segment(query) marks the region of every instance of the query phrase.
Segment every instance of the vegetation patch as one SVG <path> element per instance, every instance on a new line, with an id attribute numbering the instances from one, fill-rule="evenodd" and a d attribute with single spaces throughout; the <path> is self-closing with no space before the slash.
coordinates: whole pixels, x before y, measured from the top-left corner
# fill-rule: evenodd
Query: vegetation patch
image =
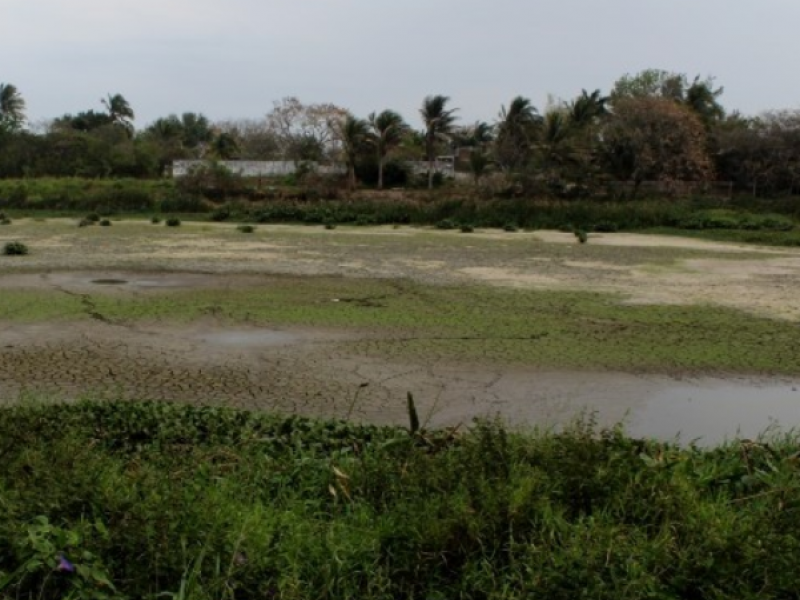
<path id="1" fill-rule="evenodd" d="M 21 256 L 29 254 L 29 248 L 23 243 L 14 241 L 6 243 L 3 248 L 3 254 L 7 256 Z"/>
<path id="2" fill-rule="evenodd" d="M 357 424 L 156 403 L 81 403 L 73 405 L 25 406 L 0 410 L 0 486 L 4 508 L 0 515 L 0 581 L 4 596 L 19 598 L 137 598 L 171 596 L 190 598 L 489 598 L 503 590 L 506 598 L 570 598 L 580 595 L 601 599 L 738 597 L 766 599 L 791 597 L 800 585 L 797 573 L 800 482 L 794 437 L 737 442 L 706 450 L 629 438 L 619 429 L 599 430 L 587 419 L 556 433 L 513 433 L 493 422 L 480 422 L 464 432 L 362 426 Z"/>
<path id="3" fill-rule="evenodd" d="M 484 364 L 513 364 L 543 367 L 677 373 L 718 373 L 722 372 L 800 374 L 800 332 L 785 322 L 751 316 L 732 309 L 698 306 L 624 305 L 619 296 L 606 294 L 524 290 L 476 286 L 427 286 L 408 281 L 307 277 L 278 277 L 259 287 L 162 292 L 144 297 L 121 297 L 98 293 L 91 295 L 94 311 L 115 322 L 157 321 L 176 324 L 189 323 L 212 314 L 223 322 L 250 326 L 301 325 L 369 331 L 365 339 L 342 342 L 344 352 L 398 359 L 478 361 Z M 0 320 L 13 321 L 90 318 L 81 311 L 82 300 L 73 295 L 17 290 L 5 290 L 0 303 Z"/>

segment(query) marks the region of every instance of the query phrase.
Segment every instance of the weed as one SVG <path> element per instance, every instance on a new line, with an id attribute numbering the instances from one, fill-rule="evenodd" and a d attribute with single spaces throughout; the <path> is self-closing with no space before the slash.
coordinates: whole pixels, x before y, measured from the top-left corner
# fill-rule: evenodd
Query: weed
<path id="1" fill-rule="evenodd" d="M 20 256 L 29 254 L 29 249 L 24 243 L 13 241 L 15 242 L 9 242 L 5 244 L 3 254 L 7 256 Z"/>
<path id="2" fill-rule="evenodd" d="M 252 233 L 255 231 L 255 227 L 253 225 L 245 224 L 240 224 L 242 225 L 238 225 L 236 229 L 240 232 L 245 233 Z"/>
<path id="3" fill-rule="evenodd" d="M 165 224 L 168 227 L 177 227 L 181 225 L 181 221 L 179 218 L 175 217 L 170 217 L 166 219 Z"/>
<path id="4" fill-rule="evenodd" d="M 102 219 L 99 223 L 100 226 L 105 226 L 105 227 L 113 225 L 109 219 Z"/>

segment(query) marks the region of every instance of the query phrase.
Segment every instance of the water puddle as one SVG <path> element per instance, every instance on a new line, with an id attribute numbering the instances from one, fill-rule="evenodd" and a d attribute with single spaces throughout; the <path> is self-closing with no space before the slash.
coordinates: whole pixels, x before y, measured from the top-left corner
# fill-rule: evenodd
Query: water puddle
<path id="1" fill-rule="evenodd" d="M 199 336 L 204 342 L 216 345 L 243 348 L 252 348 L 287 345 L 301 341 L 302 337 L 295 333 L 286 332 L 261 329 L 263 330 L 229 330 L 210 333 Z"/>
<path id="2" fill-rule="evenodd" d="M 97 285 L 124 285 L 128 283 L 128 280 L 118 279 L 95 279 L 90 282 Z"/>
<path id="3" fill-rule="evenodd" d="M 696 385 L 678 384 L 666 387 L 649 395 L 643 407 L 633 412 L 628 422 L 628 431 L 633 435 L 669 440 L 676 438 L 684 444 L 696 439 L 700 445 L 711 445 L 733 438 L 754 438 L 767 430 L 787 431 L 795 428 L 800 430 L 800 386 L 797 382 L 781 383 L 763 383 L 733 382 L 720 381 Z"/>

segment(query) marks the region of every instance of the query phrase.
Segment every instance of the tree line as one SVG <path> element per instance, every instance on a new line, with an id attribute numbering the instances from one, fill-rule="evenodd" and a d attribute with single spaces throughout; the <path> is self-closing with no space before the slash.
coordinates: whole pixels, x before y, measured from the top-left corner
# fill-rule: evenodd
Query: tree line
<path id="1" fill-rule="evenodd" d="M 646 182 L 659 182 L 662 188 L 679 191 L 717 181 L 730 182 L 731 189 L 759 196 L 796 195 L 800 173 L 800 110 L 777 110 L 750 117 L 726 111 L 721 102 L 723 91 L 712 77 L 703 78 L 651 68 L 616 80 L 609 94 L 584 90 L 571 100 L 552 100 L 541 112 L 527 97 L 517 96 L 501 107 L 494 120 L 460 123 L 457 108 L 447 95 L 430 95 L 422 100 L 417 121 L 410 123 L 391 108 L 360 117 L 334 104 L 307 104 L 292 96 L 276 102 L 263 119 L 211 122 L 204 114 L 191 112 L 159 118 L 142 129 L 136 129 L 134 110 L 122 94 L 109 94 L 97 108 L 57 117 L 35 131 L 27 126 L 24 97 L 13 84 L 0 84 L 0 178 L 53 176 L 157 178 L 169 173 L 170 164 L 177 159 L 244 160 L 283 160 L 306 164 L 333 161 L 347 165 L 346 185 L 393 186 L 412 184 L 408 161 L 428 161 L 426 177 L 416 184 L 432 187 L 437 183 L 435 163 L 439 155 L 454 155 L 459 170 L 470 173 L 477 186 L 495 181 L 522 194 L 545 194 L 566 197 L 590 196 L 621 182 L 634 197 Z"/>

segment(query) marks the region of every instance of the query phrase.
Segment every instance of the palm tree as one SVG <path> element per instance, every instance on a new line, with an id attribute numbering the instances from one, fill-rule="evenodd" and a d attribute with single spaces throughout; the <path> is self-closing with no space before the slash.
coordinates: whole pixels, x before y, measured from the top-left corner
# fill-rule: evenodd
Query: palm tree
<path id="1" fill-rule="evenodd" d="M 435 96 L 427 96 L 424 100 L 420 112 L 425 125 L 425 136 L 426 156 L 428 163 L 428 188 L 433 189 L 433 163 L 435 159 L 436 142 L 447 135 L 452 131 L 456 118 L 454 114 L 457 109 L 445 109 L 450 99 L 446 96 L 437 95 Z"/>
<path id="2" fill-rule="evenodd" d="M 580 129 L 593 123 L 598 119 L 608 113 L 607 105 L 610 99 L 608 96 L 602 96 L 599 89 L 589 94 L 585 89 L 569 106 L 569 119 L 572 125 Z"/>
<path id="3" fill-rule="evenodd" d="M 384 110 L 379 114 L 371 113 L 368 118 L 369 124 L 372 129 L 373 138 L 378 156 L 378 189 L 383 189 L 383 174 L 385 161 L 389 152 L 400 144 L 404 135 L 408 128 L 401 115 L 394 111 L 390 110 Z"/>
<path id="4" fill-rule="evenodd" d="M 121 94 L 108 95 L 106 99 L 100 99 L 107 110 L 110 121 L 115 124 L 120 124 L 132 133 L 133 127 L 131 122 L 135 117 L 134 112 L 129 103 Z"/>
<path id="5" fill-rule="evenodd" d="M 526 163 L 530 157 L 532 145 L 542 121 L 540 116 L 530 100 L 521 96 L 516 96 L 507 107 L 502 106 L 497 127 L 496 152 L 498 161 L 502 167 L 509 171 L 513 171 Z"/>
<path id="6" fill-rule="evenodd" d="M 684 103 L 700 117 L 707 129 L 711 127 L 714 122 L 718 122 L 724 118 L 725 114 L 724 109 L 718 100 L 719 96 L 723 93 L 723 88 L 713 89 L 713 79 L 701 80 L 698 75 L 686 90 Z"/>
<path id="7" fill-rule="evenodd" d="M 4 129 L 13 130 L 17 129 L 25 122 L 25 102 L 18 90 L 13 84 L 8 84 L 0 83 L 0 128 Z"/>
<path id="8" fill-rule="evenodd" d="M 350 189 L 354 189 L 356 184 L 355 167 L 358 153 L 369 137 L 369 127 L 367 122 L 362 119 L 357 118 L 348 112 L 343 120 L 339 121 L 337 129 L 339 141 L 341 142 L 346 164 L 348 169 L 348 178 Z"/>

